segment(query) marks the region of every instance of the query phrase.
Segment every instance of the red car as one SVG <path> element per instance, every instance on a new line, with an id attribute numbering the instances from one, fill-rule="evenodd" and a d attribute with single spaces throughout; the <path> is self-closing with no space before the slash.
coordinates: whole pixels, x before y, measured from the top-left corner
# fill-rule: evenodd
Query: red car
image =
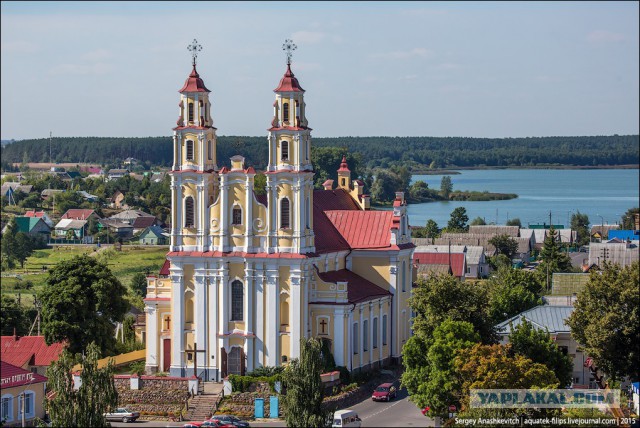
<path id="1" fill-rule="evenodd" d="M 203 427 L 207 427 L 226 428 L 235 428 L 235 425 L 231 424 L 228 424 L 213 417 L 213 418 L 203 422 L 200 426 Z"/>
<path id="2" fill-rule="evenodd" d="M 373 401 L 390 401 L 396 397 L 397 391 L 396 387 L 391 383 L 385 383 L 378 386 L 374 391 L 371 397 Z"/>

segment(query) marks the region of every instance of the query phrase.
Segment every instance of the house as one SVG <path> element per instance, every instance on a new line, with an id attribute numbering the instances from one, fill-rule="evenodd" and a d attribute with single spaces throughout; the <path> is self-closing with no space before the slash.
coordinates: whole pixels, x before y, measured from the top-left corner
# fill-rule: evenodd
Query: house
<path id="1" fill-rule="evenodd" d="M 603 262 L 607 261 L 611 263 L 618 264 L 624 267 L 631 265 L 634 261 L 638 261 L 640 255 L 638 241 L 621 241 L 616 239 L 601 243 L 593 242 L 590 245 L 588 265 L 594 264 L 601 268 Z"/>
<path id="2" fill-rule="evenodd" d="M 78 191 L 78 192 L 86 201 L 91 202 L 96 202 L 100 199 L 97 196 L 89 194 L 88 192 L 84 191 Z"/>
<path id="3" fill-rule="evenodd" d="M 44 336 L 14 336 L 1 336 L 0 348 L 0 359 L 4 362 L 6 362 L 33 373 L 37 373 L 42 375 L 46 374 L 46 369 L 53 361 L 57 361 L 65 346 L 63 342 L 57 342 L 47 346 Z"/>
<path id="4" fill-rule="evenodd" d="M 38 237 L 42 239 L 47 242 L 51 233 L 51 228 L 46 224 L 42 218 L 28 217 L 21 216 L 17 216 L 15 219 L 17 227 L 17 232 L 22 232 L 32 237 Z M 7 224 L 2 232 L 5 233 L 8 226 Z"/>
<path id="5" fill-rule="evenodd" d="M 452 253 L 463 253 L 465 256 L 465 278 L 479 278 L 486 277 L 489 273 L 489 266 L 484 253 L 484 248 L 480 246 L 451 245 L 451 247 L 447 245 L 435 245 L 423 244 L 432 240 L 425 238 L 412 238 L 412 242 L 416 245 L 415 253 L 447 253 L 450 249 Z M 425 267 L 421 269 L 424 272 L 428 271 Z"/>
<path id="6" fill-rule="evenodd" d="M 621 241 L 640 241 L 640 230 L 609 230 L 608 235 L 608 239 L 618 239 Z"/>
<path id="7" fill-rule="evenodd" d="M 44 189 L 41 193 L 41 197 L 44 201 L 48 201 L 49 199 L 53 199 L 55 195 L 64 192 L 64 190 L 56 189 Z"/>
<path id="8" fill-rule="evenodd" d="M 87 232 L 88 220 L 61 219 L 56 225 L 54 234 L 56 239 L 66 239 L 69 235 L 69 230 L 73 232 L 73 239 L 80 239 L 84 243 L 92 243 L 93 239 L 91 236 L 87 236 Z"/>
<path id="9" fill-rule="evenodd" d="M 134 233 L 134 227 L 129 221 L 120 219 L 109 218 L 105 219 L 100 219 L 98 225 L 99 230 L 106 228 L 112 233 L 118 236 L 119 238 L 128 239 L 132 237 Z"/>
<path id="10" fill-rule="evenodd" d="M 27 194 L 31 192 L 34 186 L 30 185 L 23 185 L 19 183 L 15 182 L 5 182 L 0 189 L 0 196 L 11 198 L 14 192 L 21 192 Z"/>
<path id="11" fill-rule="evenodd" d="M 132 157 L 127 157 L 123 162 L 124 165 L 136 165 L 139 161 L 136 159 Z"/>
<path id="12" fill-rule="evenodd" d="M 115 180 L 123 177 L 127 175 L 129 175 L 129 171 L 126 169 L 112 169 L 108 171 L 107 178 L 108 181 Z"/>
<path id="13" fill-rule="evenodd" d="M 587 385 L 591 388 L 595 388 L 595 383 L 591 377 L 589 370 L 583 365 L 588 357 L 583 351 L 580 346 L 573 338 L 569 327 L 566 323 L 566 321 L 573 311 L 573 306 L 557 306 L 543 305 L 525 311 L 497 325 L 496 328 L 500 338 L 500 343 L 505 344 L 509 342 L 510 332 L 525 320 L 531 323 L 533 327 L 548 332 L 563 353 L 569 355 L 573 362 L 573 372 L 572 376 L 574 387 L 577 385 Z"/>
<path id="14" fill-rule="evenodd" d="M 36 426 L 36 418 L 43 419 L 45 415 L 44 403 L 47 378 L 40 374 L 31 372 L 13 364 L 8 363 L 3 359 L 0 363 L 1 382 L 0 391 L 1 396 L 0 417 L 3 426 L 9 427 L 14 426 Z M 24 419 L 25 425 L 22 424 Z"/>
<path id="15" fill-rule="evenodd" d="M 116 190 L 110 199 L 111 201 L 111 208 L 115 208 L 119 209 L 123 207 L 125 196 L 120 190 Z"/>
<path id="16" fill-rule="evenodd" d="M 531 237 L 532 235 L 531 249 L 541 250 L 544 245 L 544 242 L 548 235 L 549 229 L 539 228 L 532 228 L 528 229 L 520 229 L 521 237 Z M 571 244 L 576 240 L 577 232 L 570 229 L 564 229 L 555 229 L 556 237 L 557 241 L 562 243 Z"/>
<path id="17" fill-rule="evenodd" d="M 533 249 L 532 241 L 530 237 L 516 237 L 512 238 L 517 242 L 518 246 L 516 252 L 513 257 L 521 260 L 527 263 L 531 260 L 531 252 Z"/>
<path id="18" fill-rule="evenodd" d="M 153 225 L 148 227 L 140 234 L 139 239 L 140 244 L 149 245 L 166 245 L 169 243 L 169 239 L 170 235 L 166 233 L 158 226 Z"/>
<path id="19" fill-rule="evenodd" d="M 486 258 L 496 255 L 496 248 L 488 242 L 492 237 L 491 235 L 483 234 L 457 233 L 442 233 L 440 237 L 435 239 L 435 245 L 450 245 L 479 246 L 483 247 Z"/>
<path id="20" fill-rule="evenodd" d="M 123 222 L 131 224 L 133 227 L 133 233 L 135 234 L 140 232 L 151 226 L 157 226 L 161 223 L 156 217 L 150 214 L 137 210 L 126 210 L 110 217 L 110 219 L 114 219 Z"/>
<path id="21" fill-rule="evenodd" d="M 616 230 L 620 229 L 620 226 L 616 224 L 615 225 L 607 224 L 602 224 L 600 225 L 593 225 L 591 228 L 591 232 L 590 234 L 592 242 L 601 242 L 604 240 L 608 239 L 609 235 L 609 231 Z"/>
<path id="22" fill-rule="evenodd" d="M 427 277 L 435 274 L 448 273 L 464 281 L 466 272 L 466 264 L 464 252 L 420 252 L 416 249 L 413 260 L 418 269 L 418 276 L 423 276 Z"/>
<path id="23" fill-rule="evenodd" d="M 53 220 L 49 217 L 45 211 L 39 211 L 31 210 L 25 212 L 24 217 L 38 218 L 42 218 L 45 223 L 50 227 L 52 228 L 54 225 Z"/>
<path id="24" fill-rule="evenodd" d="M 281 366 L 300 356 L 300 339 L 312 337 L 322 340 L 338 365 L 359 372 L 401 361 L 403 344 L 409 339 L 411 312 L 408 303 L 412 288 L 412 253 L 406 203 L 403 192 L 397 193 L 391 210 L 371 210 L 361 182 L 353 180 L 345 157 L 337 168 L 337 188 L 330 179 L 321 191 L 314 189 L 311 130 L 307 123 L 304 91 L 288 64 L 275 93 L 274 115 L 265 142 L 270 157 L 266 168 L 267 194 L 256 195 L 254 187 L 255 169 L 245 165 L 242 155 L 232 156 L 229 167 L 217 165 L 216 138 L 209 92 L 192 61 L 192 70 L 180 92 L 179 118 L 173 131 L 171 242 L 167 258 L 171 275 L 167 278 L 149 277 L 145 301 L 146 367 L 147 372 L 167 371 L 173 376 L 191 375 L 195 367 L 202 380 L 217 380 L 265 366 Z"/>
<path id="25" fill-rule="evenodd" d="M 489 235 L 492 237 L 498 235 L 507 235 L 513 238 L 519 237 L 519 226 L 488 225 L 470 225 L 469 228 L 469 234 L 474 234 Z"/>
<path id="26" fill-rule="evenodd" d="M 99 215 L 95 211 L 91 209 L 69 209 L 60 219 L 88 220 L 92 218 L 96 220 L 100 219 Z"/>

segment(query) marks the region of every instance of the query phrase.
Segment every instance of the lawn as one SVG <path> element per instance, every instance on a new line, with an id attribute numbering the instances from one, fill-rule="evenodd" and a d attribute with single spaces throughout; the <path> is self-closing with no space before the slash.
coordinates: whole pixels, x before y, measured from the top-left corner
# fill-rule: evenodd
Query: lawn
<path id="1" fill-rule="evenodd" d="M 47 271 L 60 262 L 80 255 L 87 254 L 97 258 L 106 263 L 109 268 L 120 281 L 128 288 L 134 274 L 138 272 L 144 273 L 148 270 L 152 274 L 157 274 L 165 260 L 165 256 L 168 251 L 168 246 L 122 246 L 122 251 L 116 251 L 112 248 L 103 247 L 96 251 L 96 246 L 81 246 L 68 245 L 55 247 L 51 249 L 36 250 L 33 255 L 28 258 L 23 269 L 19 268 L 6 272 L 2 274 L 1 288 L 2 294 L 16 295 L 21 292 L 21 300 L 24 305 L 31 305 L 33 301 L 33 294 L 38 294 L 44 285 L 48 275 Z M 32 283 L 33 287 L 29 289 L 19 288 L 24 286 L 28 280 Z"/>

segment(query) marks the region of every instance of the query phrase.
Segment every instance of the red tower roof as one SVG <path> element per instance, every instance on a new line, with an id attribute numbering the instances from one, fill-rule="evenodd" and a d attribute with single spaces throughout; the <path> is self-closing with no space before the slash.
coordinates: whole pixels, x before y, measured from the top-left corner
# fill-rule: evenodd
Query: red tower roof
<path id="1" fill-rule="evenodd" d="M 189 92 L 207 92 L 207 93 L 211 92 L 205 86 L 203 81 L 197 72 L 195 64 L 191 73 L 185 82 L 184 86 L 179 90 L 180 93 Z"/>
<path id="2" fill-rule="evenodd" d="M 279 86 L 273 92 L 305 92 L 304 90 L 300 85 L 297 79 L 291 70 L 290 64 L 287 64 L 287 70 L 284 75 L 280 82 Z"/>
<path id="3" fill-rule="evenodd" d="M 338 170 L 338 172 L 350 172 L 346 160 L 346 156 L 343 156 L 340 166 L 340 167 Z"/>

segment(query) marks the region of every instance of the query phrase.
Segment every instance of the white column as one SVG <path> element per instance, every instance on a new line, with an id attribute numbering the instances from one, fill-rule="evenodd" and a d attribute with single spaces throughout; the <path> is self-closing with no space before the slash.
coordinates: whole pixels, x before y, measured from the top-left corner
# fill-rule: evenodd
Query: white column
<path id="1" fill-rule="evenodd" d="M 177 137 L 177 148 L 178 158 L 176 163 L 177 165 L 177 170 L 181 170 L 183 165 L 182 164 L 182 134 L 178 134 Z M 186 124 L 186 120 L 185 118 L 185 122 Z"/>
<path id="2" fill-rule="evenodd" d="M 302 323 L 301 316 L 301 280 L 300 276 L 301 272 L 299 269 L 295 269 L 291 268 L 290 281 L 291 285 L 290 289 L 291 295 L 290 294 L 291 299 L 289 309 L 289 325 L 291 326 L 290 347 L 290 358 L 298 358 L 300 355 L 300 344 Z"/>
<path id="3" fill-rule="evenodd" d="M 359 367 L 362 368 L 364 360 L 363 357 L 363 341 L 364 337 L 363 324 L 363 311 L 364 307 L 362 305 L 358 308 L 359 312 L 358 335 L 358 343 L 359 353 L 358 351 Z"/>
<path id="4" fill-rule="evenodd" d="M 226 174 L 221 174 L 220 177 L 221 181 L 220 188 L 221 193 L 220 196 L 220 224 L 219 228 L 220 242 L 220 251 L 227 251 L 229 239 L 227 214 L 228 210 L 228 189 L 227 178 Z"/>
<path id="5" fill-rule="evenodd" d="M 198 207 L 196 211 L 197 215 L 197 228 L 196 245 L 198 251 L 205 251 L 204 246 L 204 234 L 205 230 L 204 215 L 205 208 L 204 193 L 204 185 L 201 183 L 199 183 L 196 188 L 197 192 L 197 207 Z"/>
<path id="6" fill-rule="evenodd" d="M 299 252 L 300 246 L 300 225 L 301 215 L 300 191 L 299 176 L 293 180 L 299 181 L 293 186 L 293 192 L 294 200 L 290 210 L 290 214 L 294 214 L 291 219 L 293 222 L 293 230 L 292 251 Z"/>
<path id="7" fill-rule="evenodd" d="M 207 339 L 208 335 L 208 324 L 207 320 L 209 311 L 207 304 L 207 290 L 205 273 L 204 269 L 200 269 L 195 272 L 194 278 L 195 294 L 195 299 L 194 304 L 195 308 L 195 341 L 198 350 L 209 350 Z M 210 361 L 206 358 L 209 352 L 197 352 L 196 357 L 197 367 L 207 369 Z"/>
<path id="8" fill-rule="evenodd" d="M 254 275 L 253 262 L 247 262 L 245 266 L 245 282 L 246 298 L 244 299 L 245 329 L 245 335 L 247 335 L 246 342 L 245 354 L 247 357 L 247 371 L 253 371 L 254 367 L 254 338 L 248 336 L 255 332 L 253 315 L 254 307 L 254 293 L 253 289 Z"/>
<path id="9" fill-rule="evenodd" d="M 211 366 L 214 368 L 220 368 L 218 338 L 218 316 L 219 312 L 218 295 L 218 282 L 217 275 L 210 275 L 209 286 L 210 289 L 208 293 L 209 300 L 207 308 L 210 312 L 208 319 L 209 326 L 208 331 L 209 335 L 208 346 L 209 352 L 206 354 Z"/>
<path id="10" fill-rule="evenodd" d="M 335 306 L 333 320 L 334 324 L 333 343 L 334 352 L 333 352 L 336 365 L 339 366 L 345 366 L 344 355 L 344 344 L 345 340 L 344 331 L 344 312 L 342 307 Z"/>
<path id="11" fill-rule="evenodd" d="M 401 292 L 397 285 L 398 277 L 398 261 L 396 257 L 390 257 L 390 276 L 389 280 L 390 286 L 389 290 L 392 295 L 392 304 L 393 306 L 392 315 L 389 319 L 390 349 L 390 356 L 393 357 L 397 356 L 397 350 L 401 343 L 401 336 L 402 326 L 399 327 L 399 322 L 401 313 L 399 301 Z"/>
<path id="12" fill-rule="evenodd" d="M 159 340 L 158 331 L 158 322 L 155 304 L 147 304 L 145 308 L 146 316 L 146 350 L 147 348 L 146 357 L 145 368 L 151 372 L 158 371 L 159 367 L 158 350 L 158 344 Z"/>
<path id="13" fill-rule="evenodd" d="M 310 336 L 309 329 L 309 294 L 311 287 L 310 285 L 311 281 L 311 271 L 308 264 L 304 264 L 303 269 L 304 275 L 302 283 L 302 299 L 303 325 L 302 323 L 303 329 L 304 338 L 308 338 Z"/>
<path id="14" fill-rule="evenodd" d="M 278 347 L 279 339 L 279 295 L 278 272 L 277 265 L 267 265 L 267 282 L 266 286 L 267 302 L 267 316 L 265 334 L 266 342 L 267 366 L 280 366 Z"/>
<path id="15" fill-rule="evenodd" d="M 173 141 L 173 155 L 174 157 L 172 166 L 172 170 L 177 170 L 179 167 L 179 162 L 180 158 L 179 157 L 178 144 L 178 140 L 176 135 L 174 132 Z"/>
<path id="16" fill-rule="evenodd" d="M 379 359 L 382 365 L 382 362 L 384 357 L 383 352 L 382 331 L 383 309 L 383 302 L 379 300 L 378 305 L 378 339 Z"/>
<path id="17" fill-rule="evenodd" d="M 175 207 L 176 224 L 173 228 L 177 231 L 176 242 L 177 249 L 178 251 L 182 249 L 183 241 L 182 237 L 183 219 L 183 202 L 182 181 L 180 175 L 176 185 L 176 196 Z"/>
<path id="18" fill-rule="evenodd" d="M 230 286 L 229 281 L 227 267 L 223 261 L 223 266 L 221 266 L 222 274 L 220 277 L 220 300 L 219 304 L 220 312 L 220 324 L 219 333 L 222 334 L 227 333 L 228 328 L 229 318 L 230 295 L 229 290 Z"/>
<path id="19" fill-rule="evenodd" d="M 369 362 L 370 367 L 373 360 L 374 349 L 373 346 L 373 308 L 374 306 L 372 300 L 369 303 L 369 312 L 368 329 L 366 333 L 368 337 L 367 343 L 369 344 Z"/>
<path id="20" fill-rule="evenodd" d="M 354 361 L 353 354 L 353 323 L 354 321 L 353 310 L 351 310 L 348 315 L 347 336 L 347 350 L 349 366 L 348 367 L 350 371 L 353 370 L 353 365 Z"/>
<path id="21" fill-rule="evenodd" d="M 264 283 L 265 277 L 264 266 L 261 262 L 256 268 L 255 294 L 256 308 L 256 321 L 255 323 L 256 327 L 254 331 L 256 336 L 255 341 L 255 367 L 259 367 L 264 365 L 264 349 L 265 331 L 266 329 L 264 319 Z"/>
<path id="22" fill-rule="evenodd" d="M 245 252 L 251 252 L 253 245 L 253 187 L 249 176 L 247 176 L 245 186 L 246 197 L 245 210 Z"/>
<path id="23" fill-rule="evenodd" d="M 175 275 L 172 271 L 171 283 L 172 287 L 172 310 L 171 333 L 171 376 L 181 376 L 184 365 L 184 315 L 184 279 L 180 268 L 180 273 Z"/>

